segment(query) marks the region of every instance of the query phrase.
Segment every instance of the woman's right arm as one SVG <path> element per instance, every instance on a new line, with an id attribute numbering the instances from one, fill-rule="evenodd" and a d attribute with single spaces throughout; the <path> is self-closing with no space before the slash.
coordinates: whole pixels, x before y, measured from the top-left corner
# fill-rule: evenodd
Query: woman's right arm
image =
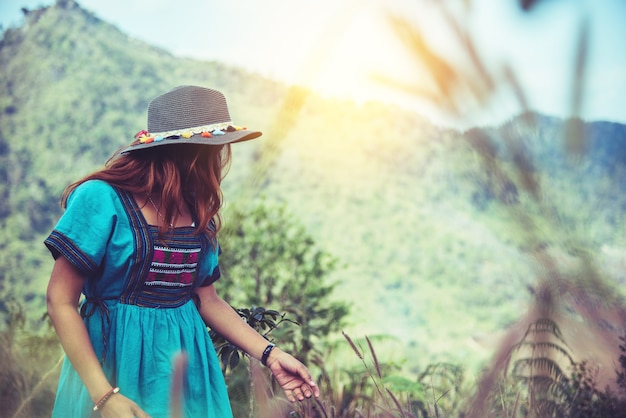
<path id="1" fill-rule="evenodd" d="M 94 404 L 106 393 L 113 388 L 104 373 L 94 350 L 83 321 L 78 312 L 78 304 L 85 279 L 73 265 L 60 255 L 55 262 L 47 290 L 47 309 L 61 344 L 68 358 L 87 389 Z M 133 402 L 120 394 L 115 394 L 101 408 L 102 417 L 131 417 L 135 416 L 142 417 L 149 416 Z"/>

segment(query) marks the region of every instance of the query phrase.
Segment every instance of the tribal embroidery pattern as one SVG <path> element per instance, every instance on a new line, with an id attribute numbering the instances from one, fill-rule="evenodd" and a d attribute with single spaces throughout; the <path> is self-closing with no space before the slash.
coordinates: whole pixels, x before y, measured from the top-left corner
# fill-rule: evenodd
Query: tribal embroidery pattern
<path id="1" fill-rule="evenodd" d="M 191 286 L 195 280 L 199 253 L 201 249 L 197 248 L 186 249 L 155 246 L 153 259 L 145 284 L 149 286 L 153 286 L 182 287 Z"/>

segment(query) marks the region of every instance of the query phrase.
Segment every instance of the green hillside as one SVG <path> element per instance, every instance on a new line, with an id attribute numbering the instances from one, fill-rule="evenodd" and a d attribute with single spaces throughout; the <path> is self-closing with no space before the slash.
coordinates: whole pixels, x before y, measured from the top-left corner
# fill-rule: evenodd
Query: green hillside
<path id="1" fill-rule="evenodd" d="M 414 113 L 383 104 L 329 100 L 220 63 L 184 59 L 132 39 L 68 0 L 53 6 L 28 12 L 24 26 L 5 30 L 0 45 L 0 237 L 0 301 L 13 296 L 27 303 L 34 317 L 44 313 L 44 291 L 53 261 L 41 243 L 61 213 L 57 202 L 64 186 L 103 163 L 117 148 L 130 142 L 134 133 L 144 128 L 145 108 L 151 98 L 179 84 L 198 84 L 222 90 L 228 99 L 234 122 L 266 132 L 260 141 L 233 146 L 233 165 L 224 185 L 227 202 L 266 200 L 286 203 L 286 207 L 324 249 L 339 258 L 342 267 L 331 278 L 339 283 L 336 298 L 351 303 L 351 325 L 345 331 L 353 336 L 384 334 L 400 339 L 392 354 L 412 368 L 443 360 L 475 365 L 489 357 L 500 333 L 525 313 L 534 282 L 546 267 L 537 262 L 540 251 L 570 266 L 581 252 L 592 255 L 610 284 L 623 284 L 626 261 L 624 164 L 626 160 L 626 129 L 619 124 L 587 123 L 590 150 L 582 157 L 566 154 L 562 145 L 563 121 L 537 115 L 536 125 L 528 128 L 520 118 L 501 126 L 464 133 L 436 126 Z M 275 149 L 265 170 L 258 171 L 260 158 Z M 529 161 L 533 165 L 520 173 L 520 161 Z M 523 221 L 533 219 L 532 229 Z"/>

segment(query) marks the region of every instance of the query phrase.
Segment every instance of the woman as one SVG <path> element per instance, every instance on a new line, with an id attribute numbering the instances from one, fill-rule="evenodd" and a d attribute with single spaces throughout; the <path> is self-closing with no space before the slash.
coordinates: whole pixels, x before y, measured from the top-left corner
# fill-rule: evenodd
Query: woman
<path id="1" fill-rule="evenodd" d="M 222 171 L 230 160 L 230 144 L 257 138 L 261 133 L 236 127 L 231 121 L 224 96 L 218 91 L 192 86 L 183 86 L 157 97 L 148 106 L 148 130 L 140 132 L 133 143 L 112 157 L 102 169 L 69 186 L 62 197 L 65 212 L 45 242 L 55 259 L 47 293 L 48 311 L 67 357 L 62 369 L 53 417 L 85 417 L 100 413 L 102 417 L 167 417 L 170 412 L 169 400 L 173 358 L 181 352 L 188 358 L 183 391 L 184 417 L 228 417 L 232 415 L 222 374 L 206 325 L 267 366 L 292 402 L 320 394 L 307 368 L 295 358 L 276 347 L 242 321 L 239 316 L 216 292 L 214 283 L 219 277 L 217 233 L 220 225 L 221 188 Z M 82 293 L 84 298 L 77 309 Z"/>

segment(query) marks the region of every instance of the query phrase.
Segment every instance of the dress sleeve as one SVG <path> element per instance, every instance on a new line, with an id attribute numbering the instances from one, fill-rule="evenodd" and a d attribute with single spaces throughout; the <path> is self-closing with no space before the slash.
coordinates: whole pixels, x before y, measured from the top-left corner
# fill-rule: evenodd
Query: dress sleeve
<path id="1" fill-rule="evenodd" d="M 217 251 L 210 251 L 211 265 L 215 267 L 213 267 L 211 273 L 207 276 L 204 279 L 200 284 L 200 287 L 204 287 L 209 286 L 217 281 L 221 276 L 220 268 L 218 262 L 218 257 L 221 253 L 221 248 L 218 244 Z"/>
<path id="2" fill-rule="evenodd" d="M 102 263 L 109 241 L 118 218 L 115 202 L 119 200 L 117 194 L 113 188 L 105 182 L 92 180 L 82 184 L 73 191 L 68 200 L 66 209 L 54 229 L 44 242 L 54 258 L 63 256 L 80 271 L 86 275 L 90 275 L 96 272 Z"/>
<path id="3" fill-rule="evenodd" d="M 217 281 L 221 276 L 219 265 L 216 265 L 211 275 L 207 276 L 204 281 L 200 284 L 200 287 L 204 287 L 209 286 Z"/>

